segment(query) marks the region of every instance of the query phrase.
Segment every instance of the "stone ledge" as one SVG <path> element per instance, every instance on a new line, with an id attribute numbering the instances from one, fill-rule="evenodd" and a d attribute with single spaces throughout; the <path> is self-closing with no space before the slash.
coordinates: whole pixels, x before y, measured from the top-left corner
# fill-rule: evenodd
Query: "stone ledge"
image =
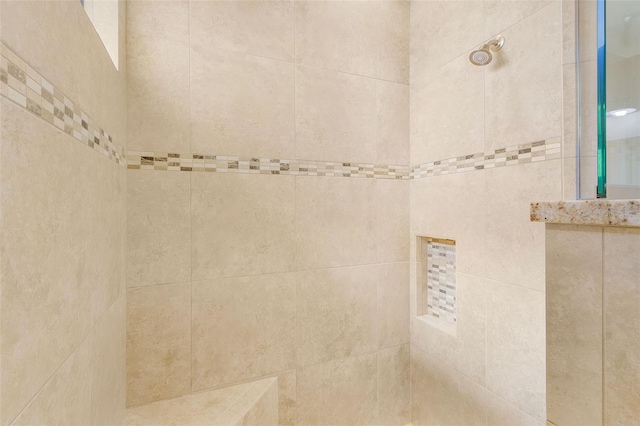
<path id="1" fill-rule="evenodd" d="M 531 203 L 530 216 L 532 222 L 539 222 L 561 224 L 570 224 L 604 226 L 635 227 L 640 227 L 640 200 L 581 200 L 577 201 L 537 202 Z"/>

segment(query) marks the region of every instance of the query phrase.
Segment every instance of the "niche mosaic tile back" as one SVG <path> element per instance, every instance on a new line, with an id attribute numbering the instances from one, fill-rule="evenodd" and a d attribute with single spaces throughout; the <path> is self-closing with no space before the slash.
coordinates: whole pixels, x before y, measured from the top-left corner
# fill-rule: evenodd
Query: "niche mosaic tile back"
<path id="1" fill-rule="evenodd" d="M 426 272 L 427 272 L 426 283 L 427 287 L 426 292 L 426 305 L 425 315 L 436 318 L 450 325 L 455 325 L 457 320 L 456 315 L 456 246 L 449 241 L 444 241 L 433 239 L 426 242 L 426 255 L 427 259 Z"/>

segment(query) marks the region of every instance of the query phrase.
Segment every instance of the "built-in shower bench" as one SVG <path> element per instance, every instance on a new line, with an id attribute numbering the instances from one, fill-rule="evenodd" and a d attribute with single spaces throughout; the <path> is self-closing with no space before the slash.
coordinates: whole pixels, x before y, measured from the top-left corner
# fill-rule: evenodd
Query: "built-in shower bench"
<path id="1" fill-rule="evenodd" d="M 269 378 L 261 380 L 220 389 L 187 395 L 172 399 L 160 401 L 127 409 L 126 426 L 209 426 L 217 425 L 232 426 L 240 425 L 247 426 L 278 426 L 278 395 L 277 378 Z"/>

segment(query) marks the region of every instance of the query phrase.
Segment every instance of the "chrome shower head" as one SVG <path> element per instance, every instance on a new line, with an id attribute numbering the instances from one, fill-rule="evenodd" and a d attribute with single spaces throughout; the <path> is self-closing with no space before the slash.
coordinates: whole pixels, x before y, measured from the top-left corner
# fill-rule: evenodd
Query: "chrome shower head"
<path id="1" fill-rule="evenodd" d="M 481 45 L 478 49 L 471 52 L 469 56 L 471 63 L 477 66 L 483 66 L 489 64 L 492 60 L 492 55 L 491 51 L 496 52 L 500 50 L 504 44 L 504 36 L 499 35 Z"/>

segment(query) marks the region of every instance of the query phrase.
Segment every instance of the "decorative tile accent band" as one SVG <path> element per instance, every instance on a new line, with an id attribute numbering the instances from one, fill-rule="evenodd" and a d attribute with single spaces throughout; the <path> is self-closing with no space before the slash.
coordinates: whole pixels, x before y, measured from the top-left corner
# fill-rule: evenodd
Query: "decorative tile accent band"
<path id="1" fill-rule="evenodd" d="M 328 176 L 366 178 L 402 179 L 409 179 L 409 166 L 378 165 L 367 163 L 335 162 L 243 157 L 191 154 L 140 152 L 129 151 L 127 157 L 128 169 L 217 172 L 222 173 L 265 174 L 273 174 L 307 176 Z"/>
<path id="2" fill-rule="evenodd" d="M 457 320 L 456 313 L 456 257 L 455 244 L 443 244 L 433 241 L 434 239 L 427 239 L 427 245 L 426 249 L 427 255 L 427 298 L 426 315 L 437 318 L 446 323 L 451 325 L 455 325 Z"/>
<path id="3" fill-rule="evenodd" d="M 182 171 L 192 171 L 255 174 L 273 174 L 311 176 L 325 176 L 367 178 L 400 179 L 404 180 L 481 170 L 561 158 L 560 139 L 553 139 L 508 147 L 485 153 L 480 153 L 462 156 L 421 164 L 417 166 L 395 165 L 378 165 L 370 163 L 337 162 L 249 157 L 243 157 L 180 153 L 135 152 L 130 150 L 127 154 L 128 169 Z"/>
<path id="4" fill-rule="evenodd" d="M 410 179 L 417 179 L 425 177 L 467 172 L 486 169 L 515 165 L 561 158 L 561 144 L 560 139 L 554 139 L 540 141 L 498 149 L 493 151 L 460 156 L 438 161 L 425 163 L 416 166 L 412 166 Z"/>
<path id="5" fill-rule="evenodd" d="M 57 88 L 50 83 L 19 57 L 3 43 L 0 47 L 0 95 L 13 102 L 73 137 L 80 142 L 120 165 L 124 167 L 126 162 L 123 148 L 114 142 L 112 136 L 102 128 Z"/>

